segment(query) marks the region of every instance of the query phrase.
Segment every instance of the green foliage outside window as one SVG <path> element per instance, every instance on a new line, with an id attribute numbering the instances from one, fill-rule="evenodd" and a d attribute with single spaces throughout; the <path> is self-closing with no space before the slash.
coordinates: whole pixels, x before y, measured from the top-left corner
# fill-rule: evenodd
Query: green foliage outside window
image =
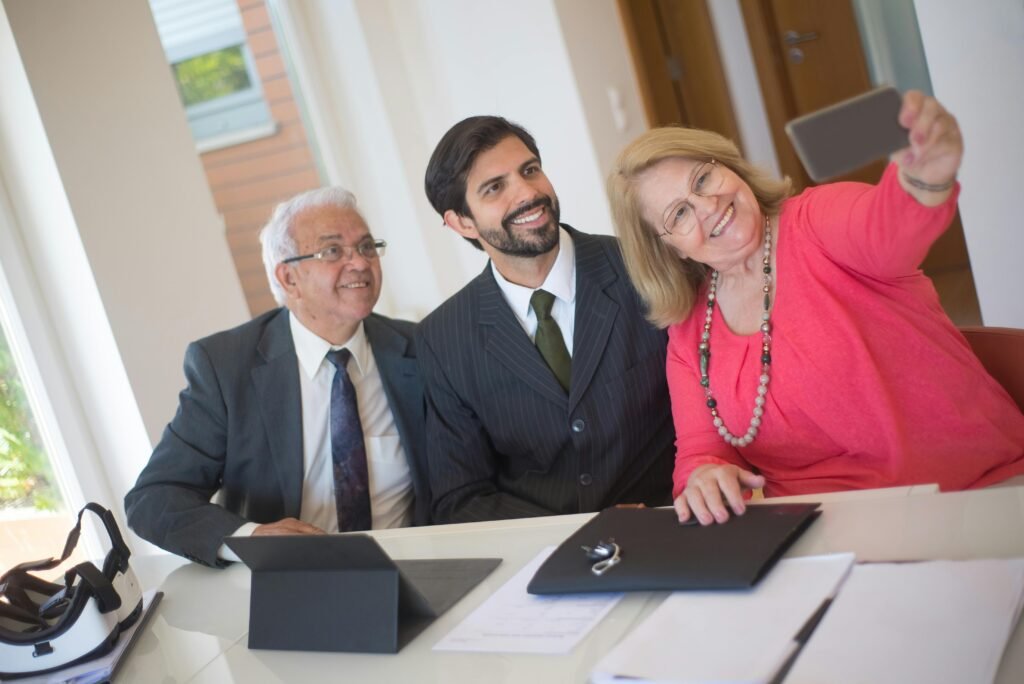
<path id="1" fill-rule="evenodd" d="M 55 485 L 55 479 L 46 453 L 42 447 L 22 383 L 14 364 L 14 359 L 1 328 L 0 330 L 0 510 L 11 508 L 34 508 L 40 510 L 55 510 L 60 507 L 60 495 Z"/>
<path id="2" fill-rule="evenodd" d="M 183 103 L 186 107 L 204 102 L 247 89 L 251 84 L 242 51 L 242 46 L 238 45 L 196 56 L 172 65 Z"/>

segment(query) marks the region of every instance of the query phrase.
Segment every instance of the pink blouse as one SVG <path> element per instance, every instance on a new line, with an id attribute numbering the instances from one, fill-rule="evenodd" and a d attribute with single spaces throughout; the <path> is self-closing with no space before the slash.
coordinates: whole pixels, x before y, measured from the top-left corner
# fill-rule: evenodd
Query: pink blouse
<path id="1" fill-rule="evenodd" d="M 812 188 L 784 202 L 776 241 L 775 298 L 773 306 L 770 384 L 759 434 L 750 446 L 735 448 L 725 443 L 714 426 L 699 381 L 698 342 L 704 315 L 704 292 L 688 319 L 669 328 L 667 375 L 677 436 L 673 495 L 678 497 L 694 468 L 707 463 L 732 463 L 766 476 L 765 495 L 774 496 L 937 482 L 944 491 L 986 486 L 1024 472 L 1024 416 L 1006 392 L 983 368 L 962 336 L 943 311 L 931 281 L 917 268 L 952 218 L 959 189 L 941 207 L 921 206 L 899 186 L 896 167 L 890 164 L 878 185 L 839 183 Z M 744 435 L 750 422 L 760 374 L 761 334 L 737 335 L 731 332 L 715 306 L 711 337 L 710 382 L 720 415 L 732 434 Z"/>

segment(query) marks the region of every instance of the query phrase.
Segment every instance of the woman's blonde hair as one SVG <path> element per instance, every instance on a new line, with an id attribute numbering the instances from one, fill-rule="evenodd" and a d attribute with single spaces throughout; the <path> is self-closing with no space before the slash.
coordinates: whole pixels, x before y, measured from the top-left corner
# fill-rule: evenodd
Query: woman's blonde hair
<path id="1" fill-rule="evenodd" d="M 657 236 L 657 230 L 643 218 L 637 188 L 638 177 L 664 159 L 681 158 L 698 161 L 715 160 L 737 174 L 751 189 L 762 211 L 768 215 L 777 214 L 782 203 L 791 193 L 791 181 L 787 178 L 779 180 L 743 159 L 734 143 L 721 135 L 707 130 L 678 127 L 664 127 L 648 131 L 627 146 L 619 155 L 608 178 L 607 186 L 616 232 L 620 242 L 629 276 L 647 307 L 647 319 L 662 329 L 683 320 L 690 314 L 698 290 L 708 275 L 708 267 L 691 259 L 682 259 Z"/>

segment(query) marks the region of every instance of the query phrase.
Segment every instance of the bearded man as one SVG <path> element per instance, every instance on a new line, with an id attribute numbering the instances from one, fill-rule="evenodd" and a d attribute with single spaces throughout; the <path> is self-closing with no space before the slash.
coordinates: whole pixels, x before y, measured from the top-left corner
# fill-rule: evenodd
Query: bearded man
<path id="1" fill-rule="evenodd" d="M 427 399 L 427 458 L 434 522 L 445 523 L 589 512 L 622 503 L 669 504 L 675 437 L 665 376 L 666 336 L 645 320 L 641 303 L 626 273 L 615 238 L 585 234 L 559 222 L 559 201 L 543 169 L 535 141 L 525 129 L 498 116 L 477 116 L 460 121 L 444 135 L 431 156 L 425 176 L 426 195 L 447 226 L 491 257 L 483 272 L 421 322 L 417 334 L 418 356 Z"/>

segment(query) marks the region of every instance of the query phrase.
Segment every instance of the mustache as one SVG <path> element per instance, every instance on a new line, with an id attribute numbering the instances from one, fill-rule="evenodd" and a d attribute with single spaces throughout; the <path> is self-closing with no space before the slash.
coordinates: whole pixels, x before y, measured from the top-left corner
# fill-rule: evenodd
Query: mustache
<path id="1" fill-rule="evenodd" d="M 538 208 L 543 207 L 553 210 L 553 202 L 551 198 L 545 195 L 538 198 L 514 210 L 505 216 L 502 222 L 503 226 L 507 229 L 509 224 L 514 220 L 533 211 Z"/>

